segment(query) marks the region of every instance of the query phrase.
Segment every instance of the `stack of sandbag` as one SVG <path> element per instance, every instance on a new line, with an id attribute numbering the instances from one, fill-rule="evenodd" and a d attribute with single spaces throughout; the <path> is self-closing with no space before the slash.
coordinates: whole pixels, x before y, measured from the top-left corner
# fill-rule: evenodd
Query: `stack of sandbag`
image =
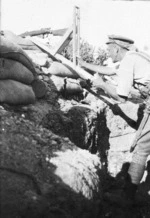
<path id="1" fill-rule="evenodd" d="M 27 38 L 22 38 L 22 37 L 17 35 L 10 31 L 6 30 L 4 31 L 2 31 L 3 36 L 14 43 L 18 45 L 24 50 L 25 50 L 26 54 L 29 56 L 33 63 L 42 66 L 40 67 L 44 67 L 46 66 L 49 59 L 48 60 L 48 56 L 47 54 L 42 52 L 32 41 Z"/>
<path id="2" fill-rule="evenodd" d="M 3 30 L 2 32 L 1 30 L 1 35 L 2 35 L 10 41 L 14 43 L 15 44 L 19 45 L 23 50 L 38 50 L 38 47 L 31 42 L 31 40 L 24 38 L 23 38 L 8 30 Z"/>
<path id="3" fill-rule="evenodd" d="M 22 37 L 16 35 L 10 31 L 3 31 L 3 36 L 8 39 L 14 42 L 26 52 L 31 59 L 34 64 L 40 65 L 41 68 L 45 74 L 50 74 L 52 75 L 51 79 L 54 83 L 57 89 L 60 93 L 70 94 L 72 95 L 82 93 L 83 91 L 82 87 L 80 85 L 79 81 L 77 80 L 79 77 L 77 73 L 70 67 L 69 66 L 56 61 L 52 62 L 48 59 L 48 55 L 47 54 L 42 52 L 32 41 L 26 38 L 22 38 Z M 38 90 L 37 85 L 36 86 L 34 85 L 35 90 Z"/>
<path id="4" fill-rule="evenodd" d="M 21 47 L 12 41 L 10 41 L 2 32 L 0 35 L 0 103 L 4 103 L 17 105 L 24 104 L 29 104 L 34 102 L 36 97 L 38 97 L 38 91 L 37 93 L 35 92 L 36 88 L 37 75 L 36 72 L 35 67 L 32 61 L 29 57 L 23 50 Z M 42 85 L 44 85 L 43 82 Z M 34 89 L 35 86 L 35 91 Z"/>
<path id="5" fill-rule="evenodd" d="M 23 49 L 18 45 L 12 41 L 10 41 L 7 37 L 2 34 L 4 33 L 0 34 L 0 57 L 6 58 L 18 61 L 19 62 L 25 66 L 35 75 L 36 75 L 35 69 L 31 59 L 29 57 Z"/>
<path id="6" fill-rule="evenodd" d="M 83 90 L 81 86 L 80 87 L 80 82 L 77 80 L 79 77 L 75 70 L 74 70 L 70 67 L 69 66 L 56 61 L 54 61 L 51 65 L 49 69 L 48 70 L 51 75 L 52 75 L 51 78 L 54 83 L 56 87 L 59 92 L 67 94 L 72 95 L 78 94 L 83 92 Z"/>

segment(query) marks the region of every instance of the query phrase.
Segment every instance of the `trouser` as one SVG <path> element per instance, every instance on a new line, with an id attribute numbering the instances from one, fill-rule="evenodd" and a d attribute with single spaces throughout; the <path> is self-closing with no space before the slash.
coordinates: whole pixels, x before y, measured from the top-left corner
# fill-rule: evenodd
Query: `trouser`
<path id="1" fill-rule="evenodd" d="M 138 185 L 140 182 L 143 176 L 145 168 L 147 158 L 150 154 L 150 116 L 149 116 L 146 122 L 144 127 L 141 131 L 140 137 L 138 139 L 136 143 L 136 146 L 134 150 L 131 163 L 129 168 L 128 173 L 129 174 L 131 178 L 131 182 Z M 149 113 L 150 107 L 150 96 L 147 103 L 147 107 L 145 113 Z"/>

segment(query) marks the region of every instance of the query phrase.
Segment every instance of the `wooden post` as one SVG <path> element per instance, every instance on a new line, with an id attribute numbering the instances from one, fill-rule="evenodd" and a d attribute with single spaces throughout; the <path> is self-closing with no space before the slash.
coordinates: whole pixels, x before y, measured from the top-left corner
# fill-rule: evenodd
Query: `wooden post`
<path id="1" fill-rule="evenodd" d="M 63 37 L 63 38 L 60 43 L 57 47 L 53 52 L 54 55 L 58 54 L 56 53 L 61 53 L 67 45 L 68 45 L 72 38 L 72 36 L 73 30 L 72 25 L 66 32 Z"/>
<path id="2" fill-rule="evenodd" d="M 75 68 L 76 65 L 76 6 L 74 7 L 73 18 L 73 62 Z"/>
<path id="3" fill-rule="evenodd" d="M 79 9 L 80 11 L 79 7 L 75 6 L 74 8 L 73 19 L 73 62 L 74 66 L 76 66 L 78 62 L 78 60 L 80 53 L 79 55 L 80 43 L 80 14 Z"/>
<path id="4" fill-rule="evenodd" d="M 77 65 L 79 65 L 80 51 L 80 10 L 78 7 L 77 21 Z"/>
<path id="5" fill-rule="evenodd" d="M 2 14 L 1 9 L 2 7 L 1 0 L 0 1 L 0 32 L 1 30 L 1 24 L 2 26 L 1 22 Z"/>

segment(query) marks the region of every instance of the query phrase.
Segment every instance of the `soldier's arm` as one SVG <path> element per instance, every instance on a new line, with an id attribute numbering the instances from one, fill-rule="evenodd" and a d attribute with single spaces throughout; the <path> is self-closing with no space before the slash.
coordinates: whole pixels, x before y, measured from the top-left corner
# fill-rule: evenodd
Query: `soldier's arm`
<path id="1" fill-rule="evenodd" d="M 119 102 L 124 103 L 127 99 L 127 97 L 118 95 L 116 91 L 116 90 L 115 86 L 105 83 L 100 75 L 96 74 L 93 78 L 92 82 L 93 86 L 97 88 L 97 89 L 99 88 L 104 90 L 106 94 L 115 100 Z"/>
<path id="2" fill-rule="evenodd" d="M 80 66 L 85 68 L 86 69 L 90 70 L 94 72 L 97 72 L 103 75 L 115 75 L 116 73 L 116 69 L 114 68 L 109 67 L 105 66 L 101 66 L 89 63 L 83 62 L 85 61 L 80 61 Z"/>

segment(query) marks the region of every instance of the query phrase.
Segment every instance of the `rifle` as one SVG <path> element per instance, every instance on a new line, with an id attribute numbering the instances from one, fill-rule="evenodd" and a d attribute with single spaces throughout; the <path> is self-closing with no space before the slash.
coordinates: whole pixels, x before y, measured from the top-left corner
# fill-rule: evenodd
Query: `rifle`
<path id="1" fill-rule="evenodd" d="M 51 28 L 43 28 L 39 30 L 27 31 L 19 35 L 19 36 L 23 37 L 30 36 L 36 36 L 46 34 L 51 34 L 55 36 L 63 36 L 67 30 L 67 28 L 55 30 L 51 30 Z"/>
<path id="2" fill-rule="evenodd" d="M 19 35 L 19 36 L 23 37 L 30 36 L 35 36 L 45 34 L 50 34 L 51 32 L 51 28 L 43 28 L 39 30 L 29 31 L 25 32 Z"/>
<path id="3" fill-rule="evenodd" d="M 48 47 L 37 40 L 32 38 L 30 40 L 44 51 L 54 60 L 56 61 L 60 61 L 66 65 L 67 65 L 71 68 L 76 71 L 76 72 L 79 76 L 81 78 L 84 80 L 85 80 L 90 83 L 93 77 L 93 75 L 92 75 L 83 69 L 78 66 L 74 66 L 74 64 L 70 61 L 63 57 L 62 55 L 58 54 L 53 55 L 51 51 Z M 135 139 L 131 147 L 130 151 L 131 153 L 134 149 L 137 143 L 137 142 L 141 135 L 143 129 L 149 117 L 149 114 L 150 112 L 145 112 L 144 116 L 139 127 L 137 132 L 136 135 Z M 86 88 L 88 89 L 87 90 L 96 97 L 101 100 L 109 106 L 111 107 L 112 106 L 116 105 L 116 102 L 115 102 L 108 97 L 100 95 L 98 95 L 95 91 L 94 92 L 90 86 Z"/>
<path id="4" fill-rule="evenodd" d="M 49 47 L 44 44 L 40 42 L 39 42 L 38 38 L 33 37 L 35 38 L 30 37 L 29 39 L 36 45 L 45 52 L 52 58 L 52 60 L 61 62 L 67 66 L 68 66 L 74 70 L 78 74 L 79 78 L 80 78 L 86 81 L 92 81 L 93 77 L 93 75 L 92 75 L 80 67 L 78 66 L 74 66 L 74 64 L 70 61 L 61 55 L 57 53 L 57 54 L 54 55 L 50 49 Z M 106 103 L 106 104 L 111 106 L 115 104 L 115 102 L 108 97 L 106 96 L 100 96 L 90 88 L 88 88 L 88 91 L 101 100 Z"/>

